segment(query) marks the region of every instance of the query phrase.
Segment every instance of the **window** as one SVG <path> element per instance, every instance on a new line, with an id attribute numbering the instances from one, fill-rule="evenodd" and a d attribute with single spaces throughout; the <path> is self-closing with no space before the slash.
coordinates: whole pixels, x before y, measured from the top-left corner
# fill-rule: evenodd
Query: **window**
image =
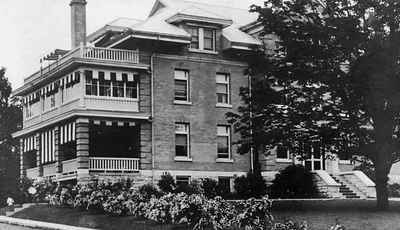
<path id="1" fill-rule="evenodd" d="M 199 29 L 194 27 L 190 27 L 188 31 L 191 35 L 191 39 L 190 48 L 195 49 L 199 49 Z"/>
<path id="2" fill-rule="evenodd" d="M 94 75 L 93 71 L 89 70 L 85 70 L 85 74 L 86 84 L 85 88 L 86 92 L 86 95 L 97 96 L 113 97 L 124 98 L 130 98 L 139 99 L 139 78 L 132 73 L 111 72 L 108 74 L 103 71 L 99 71 Z"/>
<path id="3" fill-rule="evenodd" d="M 231 153 L 230 142 L 230 126 L 222 125 L 218 125 L 217 128 L 217 154 L 218 158 L 222 158 L 229 159 L 231 158 L 230 153 Z"/>
<path id="4" fill-rule="evenodd" d="M 97 88 L 98 80 L 93 78 L 93 71 L 87 70 L 85 70 L 84 75 L 85 73 L 86 85 L 86 95 L 92 95 L 97 96 L 98 94 Z"/>
<path id="5" fill-rule="evenodd" d="M 211 51 L 215 51 L 215 41 L 216 33 L 215 29 L 210 28 L 194 27 L 189 27 L 188 31 L 191 35 L 191 39 L 190 48 L 193 49 L 204 50 Z"/>
<path id="6" fill-rule="evenodd" d="M 182 185 L 186 185 L 190 184 L 190 176 L 176 176 L 176 185 L 178 186 Z"/>
<path id="7" fill-rule="evenodd" d="M 215 38 L 214 40 L 215 34 L 215 30 L 211 29 L 205 29 L 205 28 L 203 29 L 204 33 L 204 49 L 207 50 L 214 51 L 215 49 Z"/>
<path id="8" fill-rule="evenodd" d="M 51 96 L 50 94 L 50 108 L 54 108 L 56 104 L 55 95 L 56 94 L 52 94 Z"/>
<path id="9" fill-rule="evenodd" d="M 100 71 L 99 73 L 98 71 L 99 77 L 99 96 L 111 96 L 111 81 L 110 76 L 107 76 L 104 72 Z"/>
<path id="10" fill-rule="evenodd" d="M 178 101 L 189 101 L 189 72 L 185 70 L 176 70 L 174 71 L 175 87 L 175 94 L 174 99 Z"/>
<path id="11" fill-rule="evenodd" d="M 289 149 L 283 146 L 279 145 L 277 148 L 277 158 L 280 159 L 290 159 L 290 153 Z"/>
<path id="12" fill-rule="evenodd" d="M 217 74 L 216 77 L 216 87 L 217 103 L 220 104 L 230 104 L 230 78 L 229 74 Z"/>
<path id="13" fill-rule="evenodd" d="M 183 123 L 176 123 L 175 126 L 175 151 L 176 157 L 184 157 L 189 158 L 190 147 L 189 144 L 189 124 Z"/>

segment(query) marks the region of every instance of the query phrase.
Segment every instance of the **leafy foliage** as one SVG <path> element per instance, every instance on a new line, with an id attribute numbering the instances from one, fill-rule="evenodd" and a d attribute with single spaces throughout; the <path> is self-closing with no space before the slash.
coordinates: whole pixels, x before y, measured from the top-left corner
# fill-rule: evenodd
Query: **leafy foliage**
<path id="1" fill-rule="evenodd" d="M 271 193 L 270 194 L 272 198 L 318 198 L 318 191 L 314 182 L 311 172 L 301 165 L 290 165 L 276 175 L 275 179 L 274 179 L 270 188 Z"/>
<path id="2" fill-rule="evenodd" d="M 0 207 L 8 196 L 12 196 L 19 199 L 18 187 L 19 175 L 19 157 L 18 153 L 19 147 L 18 141 L 12 138 L 11 134 L 21 128 L 22 124 L 22 112 L 20 106 L 14 101 L 10 101 L 10 95 L 12 90 L 11 85 L 5 75 L 7 69 L 3 68 L 0 68 Z"/>
<path id="3" fill-rule="evenodd" d="M 248 172 L 246 176 L 242 176 L 235 179 L 234 184 L 234 188 L 238 197 L 243 199 L 247 199 L 252 197 L 259 198 L 265 195 L 266 193 L 266 183 L 264 179 L 260 174 L 256 174 Z"/>
<path id="4" fill-rule="evenodd" d="M 335 0 L 331 1 L 303 0 L 288 1 L 284 0 L 266 0 L 264 6 L 252 6 L 251 11 L 259 13 L 259 26 L 263 27 L 262 34 L 276 41 L 266 49 L 246 58 L 250 66 L 247 73 L 252 77 L 252 94 L 251 98 L 248 89 L 242 89 L 241 94 L 245 105 L 239 109 L 239 114 L 228 114 L 231 120 L 242 137 L 240 142 L 243 153 L 250 146 L 255 147 L 257 154 L 265 149 L 271 149 L 277 145 L 284 145 L 294 154 L 304 156 L 308 152 L 301 149 L 303 144 L 319 143 L 320 147 L 327 154 L 364 155 L 373 162 L 376 172 L 376 182 L 378 206 L 385 209 L 388 205 L 386 186 L 391 165 L 399 160 L 399 146 L 400 80 L 399 75 L 400 39 L 400 3 L 395 0 Z M 255 131 L 251 137 L 249 130 Z"/>
<path id="5" fill-rule="evenodd" d="M 162 175 L 160 180 L 158 182 L 158 186 L 162 192 L 167 193 L 171 193 L 175 190 L 176 186 L 174 178 L 168 173 L 163 175 Z"/>

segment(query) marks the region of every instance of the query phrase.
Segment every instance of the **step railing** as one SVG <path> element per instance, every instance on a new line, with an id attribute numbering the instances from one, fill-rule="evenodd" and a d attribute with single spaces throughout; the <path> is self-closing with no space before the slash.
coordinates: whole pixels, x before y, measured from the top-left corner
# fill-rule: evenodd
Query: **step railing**
<path id="1" fill-rule="evenodd" d="M 117 171 L 128 172 L 135 172 L 139 171 L 139 159 L 137 158 L 106 158 L 94 157 L 90 157 L 89 160 L 89 170 L 96 171 L 108 171 L 113 172 Z"/>

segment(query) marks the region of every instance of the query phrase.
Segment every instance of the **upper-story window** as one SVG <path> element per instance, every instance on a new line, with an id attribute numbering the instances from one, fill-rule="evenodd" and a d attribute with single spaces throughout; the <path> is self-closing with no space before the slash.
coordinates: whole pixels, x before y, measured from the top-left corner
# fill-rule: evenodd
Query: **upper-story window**
<path id="1" fill-rule="evenodd" d="M 139 84 L 138 79 L 132 73 L 110 72 L 101 71 L 95 72 L 91 70 L 85 70 L 85 75 L 86 83 L 85 87 L 86 95 L 98 96 L 109 97 L 128 98 L 139 99 Z"/>
<path id="2" fill-rule="evenodd" d="M 190 48 L 193 49 L 204 50 L 211 51 L 215 51 L 216 44 L 216 30 L 211 28 L 195 27 L 191 27 L 187 30 L 191 35 L 191 41 Z"/>
<path id="3" fill-rule="evenodd" d="M 216 75 L 216 88 L 217 104 L 230 104 L 230 78 L 229 74 L 224 74 L 220 73 Z"/>
<path id="4" fill-rule="evenodd" d="M 189 102 L 189 72 L 186 70 L 175 70 L 174 73 L 175 89 L 175 93 L 174 97 L 175 101 L 184 101 Z"/>

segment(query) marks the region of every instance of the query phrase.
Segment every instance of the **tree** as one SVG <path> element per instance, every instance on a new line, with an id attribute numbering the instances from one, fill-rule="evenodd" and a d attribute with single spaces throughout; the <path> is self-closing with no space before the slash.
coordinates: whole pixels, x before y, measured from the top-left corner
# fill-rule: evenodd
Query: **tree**
<path id="1" fill-rule="evenodd" d="M 237 114 L 228 114 L 237 131 L 241 133 L 242 139 L 239 144 L 247 147 L 249 142 L 254 145 L 269 148 L 276 145 L 283 145 L 289 148 L 292 152 L 300 155 L 304 154 L 304 143 L 319 143 L 321 149 L 332 153 L 364 156 L 373 162 L 376 174 L 377 206 L 382 209 L 388 208 L 387 183 L 391 165 L 399 160 L 399 144 L 400 80 L 399 72 L 400 40 L 400 2 L 394 0 L 267 0 L 263 6 L 252 6 L 251 11 L 259 13 L 258 23 L 263 27 L 263 35 L 272 35 L 276 37 L 276 46 L 272 52 L 257 51 L 257 55 L 247 59 L 249 63 L 249 71 L 253 79 L 254 97 L 250 100 L 245 88 L 241 93 L 244 103 Z M 258 93 L 274 95 L 267 99 L 257 95 Z M 246 128 L 254 129 L 252 137 L 247 133 Z M 245 111 L 253 111 L 252 117 Z"/>
<path id="2" fill-rule="evenodd" d="M 1 67 L 0 72 L 0 195 L 1 203 L 3 203 L 5 196 L 12 196 L 16 194 L 19 177 L 19 156 L 18 152 L 19 146 L 18 142 L 12 138 L 11 134 L 21 128 L 22 122 L 22 114 L 20 106 L 16 105 L 16 103 L 10 101 L 11 88 L 11 84 L 5 76 L 6 69 Z"/>

